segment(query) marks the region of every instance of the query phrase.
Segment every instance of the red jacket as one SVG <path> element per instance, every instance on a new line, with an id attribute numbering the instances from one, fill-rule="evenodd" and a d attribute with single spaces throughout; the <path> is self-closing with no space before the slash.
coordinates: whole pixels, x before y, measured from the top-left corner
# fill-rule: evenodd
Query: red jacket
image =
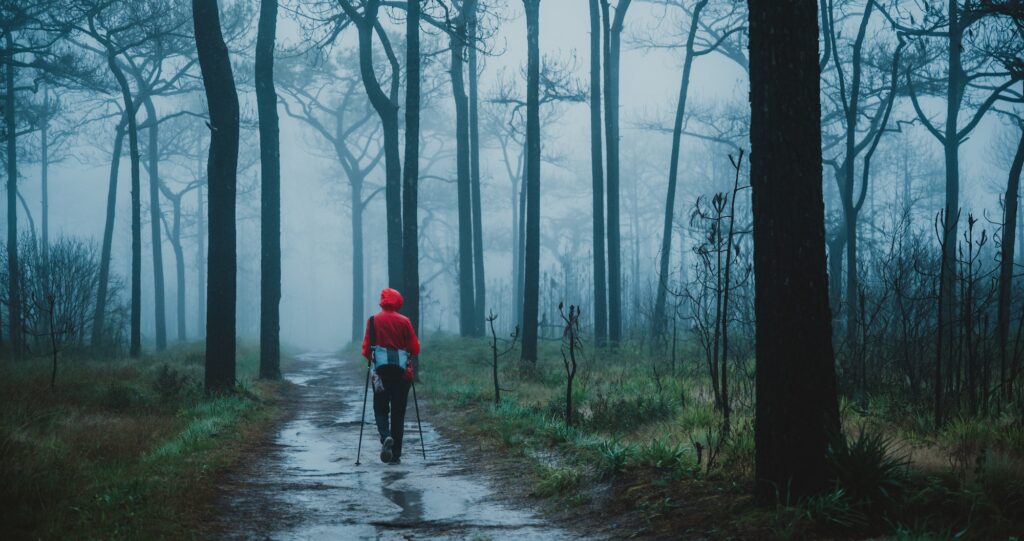
<path id="1" fill-rule="evenodd" d="M 401 295 L 396 289 L 386 288 L 381 291 L 380 301 L 381 311 L 374 316 L 375 338 L 375 344 L 389 348 L 405 350 L 412 357 L 417 357 L 420 352 L 420 344 L 410 320 L 405 316 L 398 313 L 404 301 Z M 369 327 L 368 321 L 362 345 L 362 354 L 367 360 L 371 359 Z M 406 376 L 411 380 L 413 376 L 413 361 L 407 364 Z"/>

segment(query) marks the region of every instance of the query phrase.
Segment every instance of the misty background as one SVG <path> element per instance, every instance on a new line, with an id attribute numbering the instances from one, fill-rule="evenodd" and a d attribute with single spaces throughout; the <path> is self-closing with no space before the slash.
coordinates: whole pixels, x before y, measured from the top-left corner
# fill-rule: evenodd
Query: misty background
<path id="1" fill-rule="evenodd" d="M 631 8 L 624 33 L 621 67 L 622 244 L 624 273 L 623 302 L 625 314 L 645 314 L 656 284 L 674 108 L 684 56 L 681 42 L 689 19 L 677 7 L 660 2 L 636 2 Z M 350 341 L 352 248 L 347 179 L 328 143 L 313 128 L 281 110 L 282 216 L 281 340 L 302 348 L 335 349 Z M 563 292 L 562 298 L 541 298 L 541 321 L 554 321 L 559 300 L 590 306 L 591 202 L 588 109 L 586 100 L 543 105 L 541 287 Z M 447 39 L 436 29 L 424 25 L 423 49 L 436 54 L 425 59 L 421 196 L 422 335 L 458 330 L 458 259 L 453 106 L 447 78 Z M 487 7 L 489 29 L 480 48 L 481 150 L 483 225 L 488 309 L 499 315 L 498 326 L 505 332 L 514 324 L 513 214 L 520 186 L 510 179 L 492 117 L 508 119 L 493 99 L 509 84 L 521 85 L 526 60 L 525 25 L 519 2 L 496 3 Z M 50 235 L 86 238 L 98 244 L 102 236 L 112 134 L 118 117 L 111 108 L 66 93 L 64 106 L 51 131 L 89 121 L 80 131 L 66 136 L 51 154 L 50 177 Z M 259 176 L 255 103 L 251 81 L 245 81 L 251 50 L 238 50 L 239 43 L 228 43 L 238 75 L 243 122 L 238 208 L 238 335 L 255 338 L 259 331 Z M 893 204 L 904 184 L 899 159 L 909 153 L 915 167 L 914 188 L 924 193 L 916 228 L 928 231 L 933 213 L 942 207 L 943 174 L 941 145 L 914 121 L 910 104 L 901 98 L 892 113 L 902 132 L 883 136 L 872 174 L 866 212 Z M 732 187 L 729 154 L 748 147 L 746 141 L 716 142 L 683 135 L 676 208 L 678 216 L 672 264 L 676 274 L 692 261 L 695 233 L 686 226 L 695 199 Z M 998 115 L 988 114 L 960 149 L 963 210 L 995 219 L 1016 132 Z M 571 83 L 586 95 L 589 31 L 587 5 L 584 1 L 551 0 L 541 3 L 540 46 L 543 59 L 563 67 Z M 749 83 L 743 67 L 715 51 L 694 61 L 686 130 L 701 131 L 700 116 L 731 109 L 746 110 Z M 203 335 L 203 286 L 199 283 L 196 215 L 201 189 L 183 196 L 187 338 Z M 388 278 L 382 192 L 368 203 L 365 220 L 366 274 L 364 305 L 368 316 Z M 321 61 L 310 61 L 309 6 L 283 3 L 278 38 L 278 72 L 288 62 L 317 69 Z M 130 270 L 130 191 L 127 149 L 120 167 L 112 272 L 124 281 Z M 170 186 L 183 186 L 204 172 L 206 142 L 194 134 L 204 120 L 187 115 L 178 119 L 194 125 L 179 136 L 195 142 L 197 153 L 193 161 L 176 156 L 161 164 L 161 179 Z M 143 178 L 143 342 L 153 341 L 154 318 L 147 182 Z M 38 136 L 23 137 L 20 190 L 36 224 L 41 214 L 38 153 L 31 150 Z M 163 243 L 169 337 L 177 336 L 173 246 Z M 203 112 L 201 92 L 154 99 L 160 116 L 186 109 Z M 337 42 L 322 49 L 322 58 L 337 62 L 356 62 L 354 32 L 345 32 Z M 841 223 L 834 172 L 826 165 L 824 177 L 828 226 Z M 403 13 L 384 8 L 381 14 L 396 45 L 402 38 Z M 384 184 L 383 162 L 368 174 L 366 196 Z M 921 97 L 928 112 L 943 114 L 942 97 Z M 507 149 L 514 165 L 520 163 L 521 143 L 511 142 Z M 871 33 L 890 33 L 881 17 L 875 17 Z M 280 99 L 297 110 L 293 96 L 279 88 Z M 19 229 L 28 229 L 30 218 L 19 211 Z M 842 21 L 854 32 L 857 17 Z M 255 22 L 244 42 L 250 48 Z M 637 317 L 624 319 L 642 326 Z"/>

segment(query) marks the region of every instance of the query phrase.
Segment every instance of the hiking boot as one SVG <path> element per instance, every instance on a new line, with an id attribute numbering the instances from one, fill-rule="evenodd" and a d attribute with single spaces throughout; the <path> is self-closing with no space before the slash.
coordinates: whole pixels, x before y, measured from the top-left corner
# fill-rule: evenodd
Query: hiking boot
<path id="1" fill-rule="evenodd" d="M 382 462 L 386 463 L 390 463 L 393 458 L 393 448 L 394 442 L 393 437 L 389 436 L 384 439 L 380 456 Z"/>
<path id="2" fill-rule="evenodd" d="M 399 457 L 395 457 L 388 463 L 391 465 L 400 465 L 401 463 L 401 461 Z"/>

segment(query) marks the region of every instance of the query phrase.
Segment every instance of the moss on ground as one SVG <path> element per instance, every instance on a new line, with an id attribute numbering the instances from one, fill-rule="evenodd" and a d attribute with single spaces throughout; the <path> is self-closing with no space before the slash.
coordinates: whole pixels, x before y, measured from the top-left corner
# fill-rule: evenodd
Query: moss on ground
<path id="1" fill-rule="evenodd" d="M 420 374 L 423 391 L 460 440 L 513 463 L 508 481 L 518 483 L 521 492 L 546 501 L 545 507 L 569 521 L 619 536 L 683 538 L 866 538 L 872 537 L 1002 539 L 1024 532 L 1024 439 L 1024 423 L 1018 416 L 956 420 L 937 432 L 921 420 L 927 414 L 893 397 L 877 396 L 856 407 L 843 401 L 843 421 L 850 443 L 849 452 L 834 459 L 841 469 L 835 490 L 814 499 L 767 508 L 757 506 L 749 495 L 753 485 L 754 451 L 751 384 L 741 371 L 753 372 L 751 361 L 734 365 L 734 412 L 727 435 L 701 361 L 692 345 L 683 344 L 673 372 L 671 360 L 623 345 L 617 353 L 585 351 L 574 388 L 575 423 L 570 427 L 565 424 L 565 374 L 557 340 L 542 342 L 538 363 L 523 366 L 515 350 L 498 361 L 502 400 L 495 404 L 489 340 L 434 335 L 425 344 Z M 861 430 L 878 437 L 856 440 Z"/>
<path id="2" fill-rule="evenodd" d="M 0 363 L 0 521 L 8 538 L 59 539 L 184 539 L 200 537 L 218 475 L 236 462 L 247 446 L 260 438 L 285 409 L 282 398 L 289 384 L 254 381 L 259 355 L 253 348 L 240 346 L 238 360 L 239 386 L 233 394 L 211 397 L 202 393 L 203 344 L 192 344 L 134 360 L 73 357 L 61 359 L 55 389 L 49 389 L 50 364 L 44 359 Z"/>

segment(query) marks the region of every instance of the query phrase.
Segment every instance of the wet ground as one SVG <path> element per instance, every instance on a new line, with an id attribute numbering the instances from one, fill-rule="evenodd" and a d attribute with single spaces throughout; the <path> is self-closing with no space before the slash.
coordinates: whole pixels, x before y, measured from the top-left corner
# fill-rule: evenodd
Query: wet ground
<path id="1" fill-rule="evenodd" d="M 577 538 L 550 525 L 533 510 L 519 507 L 509 498 L 498 498 L 500 487 L 496 487 L 472 465 L 481 458 L 470 457 L 436 432 L 427 416 L 422 423 L 426 461 L 421 454 L 412 396 L 407 413 L 402 465 L 381 464 L 378 440 L 372 418 L 372 404 L 368 404 L 360 466 L 355 465 L 360 425 L 364 379 L 356 368 L 329 354 L 305 354 L 285 377 L 299 386 L 293 418 L 282 425 L 272 442 L 253 455 L 253 461 L 227 478 L 217 509 L 221 522 L 214 527 L 218 539 L 504 539 L 555 540 Z"/>

